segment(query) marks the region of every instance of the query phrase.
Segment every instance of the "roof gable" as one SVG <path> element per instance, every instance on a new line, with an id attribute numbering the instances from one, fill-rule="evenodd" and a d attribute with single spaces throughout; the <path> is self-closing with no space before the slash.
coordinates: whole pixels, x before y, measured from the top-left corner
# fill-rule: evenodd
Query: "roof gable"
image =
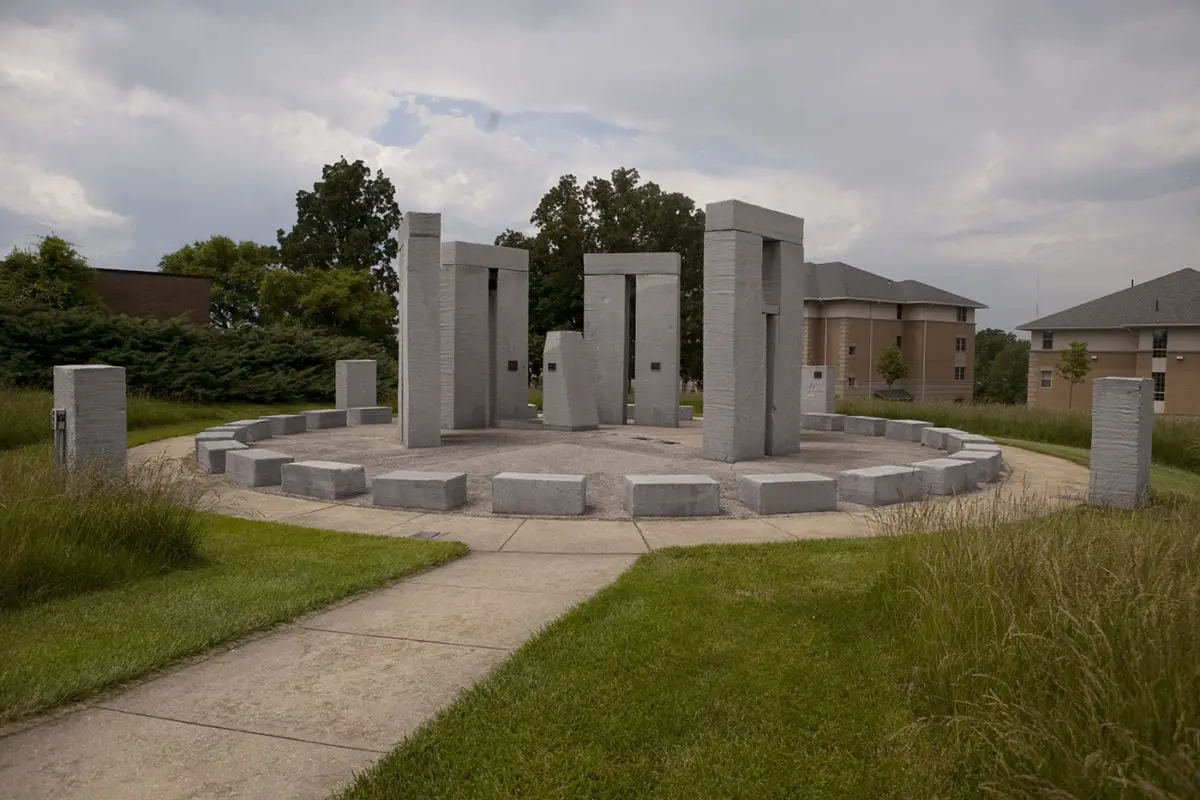
<path id="1" fill-rule="evenodd" d="M 1190 268 L 1184 268 L 1168 274 L 1018 326 L 1018 330 L 1069 329 L 1099 329 L 1133 327 L 1152 327 L 1156 325 L 1200 325 L 1200 271 Z"/>

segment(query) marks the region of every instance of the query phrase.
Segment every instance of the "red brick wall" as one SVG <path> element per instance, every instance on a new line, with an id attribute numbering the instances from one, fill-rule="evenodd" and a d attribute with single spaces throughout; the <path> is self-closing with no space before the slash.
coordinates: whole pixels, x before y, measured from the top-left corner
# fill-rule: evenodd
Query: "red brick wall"
<path id="1" fill-rule="evenodd" d="M 113 313 L 136 317 L 148 317 L 165 320 L 185 315 L 193 324 L 209 325 L 211 294 L 210 281 L 206 278 L 172 275 L 154 272 L 96 269 L 94 285 L 105 306 Z"/>

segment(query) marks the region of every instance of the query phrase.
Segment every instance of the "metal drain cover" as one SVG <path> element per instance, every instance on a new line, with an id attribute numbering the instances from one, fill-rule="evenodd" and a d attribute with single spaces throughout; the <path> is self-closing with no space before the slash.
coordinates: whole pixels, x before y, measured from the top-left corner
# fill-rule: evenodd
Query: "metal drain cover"
<path id="1" fill-rule="evenodd" d="M 420 540 L 432 540 L 440 537 L 443 533 L 432 531 L 419 531 L 419 532 L 412 534 L 409 538 Z"/>

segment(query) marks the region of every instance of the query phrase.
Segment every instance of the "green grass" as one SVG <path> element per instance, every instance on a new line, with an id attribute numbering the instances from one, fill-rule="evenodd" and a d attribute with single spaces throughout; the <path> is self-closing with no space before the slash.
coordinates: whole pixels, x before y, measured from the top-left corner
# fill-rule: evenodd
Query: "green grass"
<path id="1" fill-rule="evenodd" d="M 127 403 L 127 427 L 130 433 L 130 447 L 152 440 L 147 435 L 163 438 L 157 431 L 168 431 L 170 435 L 187 435 L 224 422 L 247 418 L 256 418 L 265 414 L 296 412 L 317 407 L 315 403 L 267 406 L 248 404 L 198 404 L 163 400 L 130 394 Z M 44 390 L 26 389 L 0 389 L 0 451 L 51 442 L 50 413 L 53 403 L 52 393 Z"/>
<path id="2" fill-rule="evenodd" d="M 977 434 L 1080 448 L 1090 446 L 1091 426 L 1090 415 L 1082 412 L 1048 410 L 1028 407 L 980 404 L 920 404 L 856 398 L 839 400 L 838 411 L 842 413 L 873 416 L 897 419 L 901 418 L 926 420 L 940 426 L 959 428 Z M 1159 417 L 1155 422 L 1153 448 L 1154 460 L 1162 464 L 1200 473 L 1200 419 L 1173 417 Z"/>
<path id="3" fill-rule="evenodd" d="M 0 611 L 98 589 L 186 566 L 196 560 L 200 525 L 196 509 L 201 492 L 193 481 L 166 462 L 145 464 L 121 474 L 94 466 L 70 471 L 55 467 L 45 453 L 30 448 L 0 457 L 0 589 Z"/>
<path id="4" fill-rule="evenodd" d="M 279 524 L 247 521 L 201 515 L 200 564 L 94 592 L 0 613 L 0 642 L 4 642 L 0 666 L 0 723 L 8 722 L 96 692 L 153 671 L 180 659 L 276 624 L 356 592 L 375 587 L 462 555 L 467 549 L 458 543 L 425 542 L 321 531 Z"/>
<path id="5" fill-rule="evenodd" d="M 906 705 L 897 627 L 884 616 L 871 588 L 886 563 L 877 542 L 857 541 L 661 550 L 646 556 L 612 586 L 532 640 L 496 672 L 358 780 L 342 798 L 657 798 L 736 797 L 759 798 L 933 798 L 940 757 L 917 738 L 898 733 L 912 720 Z"/>
<path id="6" fill-rule="evenodd" d="M 1158 496 L 1177 496 L 1181 498 L 1200 498 L 1200 474 L 1186 470 L 1155 464 L 1151 467 L 1151 489 Z M 1060 458 L 1085 467 L 1090 466 L 1090 451 L 1085 448 L 1026 441 L 997 437 L 996 441 L 1003 445 L 1009 445 Z"/>

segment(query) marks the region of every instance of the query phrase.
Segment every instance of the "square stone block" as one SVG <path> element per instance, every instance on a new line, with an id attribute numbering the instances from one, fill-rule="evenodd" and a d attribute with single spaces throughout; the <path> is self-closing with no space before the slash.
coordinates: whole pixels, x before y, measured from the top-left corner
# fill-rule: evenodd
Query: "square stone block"
<path id="1" fill-rule="evenodd" d="M 626 420 L 631 420 L 635 419 L 635 404 L 626 404 L 625 408 Z"/>
<path id="2" fill-rule="evenodd" d="M 922 497 L 921 471 L 915 467 L 893 466 L 879 466 L 843 471 L 837 477 L 839 499 L 844 502 L 876 507 L 917 500 Z"/>
<path id="3" fill-rule="evenodd" d="M 760 514 L 783 514 L 837 511 L 837 479 L 811 473 L 793 473 L 788 474 L 768 474 L 742 475 L 739 479 L 739 498 L 743 504 Z"/>
<path id="4" fill-rule="evenodd" d="M 279 415 L 269 415 L 262 418 L 270 422 L 272 435 L 276 436 L 302 433 L 307 430 L 307 419 L 304 414 L 283 414 Z"/>
<path id="5" fill-rule="evenodd" d="M 224 474 L 226 467 L 226 452 L 247 449 L 247 445 L 232 439 L 197 442 L 196 451 L 197 466 L 204 472 L 210 474 Z"/>
<path id="6" fill-rule="evenodd" d="M 303 412 L 308 430 L 325 429 L 343 427 L 347 426 L 347 409 L 322 409 L 320 410 L 312 410 Z"/>
<path id="7" fill-rule="evenodd" d="M 940 450 L 947 450 L 946 439 L 947 435 L 952 434 L 960 434 L 965 432 L 958 429 L 947 427 L 930 427 L 922 430 L 922 437 L 921 441 L 924 446 Z"/>
<path id="8" fill-rule="evenodd" d="M 248 420 L 240 420 L 228 423 L 220 427 L 226 427 L 241 428 L 245 430 L 247 434 L 247 442 L 251 443 L 272 438 L 272 427 L 270 421 L 265 419 L 252 419 Z"/>
<path id="9" fill-rule="evenodd" d="M 226 457 L 226 475 L 235 483 L 245 486 L 254 487 L 279 485 L 282 481 L 281 467 L 293 462 L 294 458 L 285 454 L 265 449 L 227 450 Z"/>
<path id="10" fill-rule="evenodd" d="M 829 431 L 845 431 L 845 415 L 839 414 L 818 412 L 820 413 L 804 413 L 801 417 L 802 428 L 810 430 Z"/>
<path id="11" fill-rule="evenodd" d="M 888 419 L 886 426 L 886 437 L 892 440 L 921 443 L 924 429 L 933 427 L 932 423 L 916 420 L 894 420 Z"/>
<path id="12" fill-rule="evenodd" d="M 539 414 L 539 410 L 536 404 L 530 403 L 526 405 L 526 414 L 527 418 L 532 419 L 537 418 Z"/>
<path id="13" fill-rule="evenodd" d="M 113 471 L 122 472 L 126 466 L 127 427 L 126 368 L 103 365 L 64 365 L 53 367 L 53 407 L 65 411 L 65 457 L 72 467 L 82 467 L 98 462 Z"/>
<path id="14" fill-rule="evenodd" d="M 467 474 L 462 472 L 395 471 L 375 477 L 372 482 L 373 503 L 378 506 L 386 507 L 440 510 L 452 510 L 467 503 Z"/>
<path id="15" fill-rule="evenodd" d="M 347 410 L 347 423 L 353 426 L 379 424 L 390 424 L 392 420 L 392 408 L 384 406 L 375 407 L 355 407 Z"/>
<path id="16" fill-rule="evenodd" d="M 978 450 L 982 451 L 1002 453 L 1002 448 L 999 444 L 971 441 L 964 443 L 960 452 L 967 450 Z"/>
<path id="17" fill-rule="evenodd" d="M 328 500 L 336 500 L 365 493 L 367 489 L 365 469 L 360 465 L 337 462 L 314 460 L 282 464 L 281 473 L 282 489 L 285 493 L 312 497 Z"/>
<path id="18" fill-rule="evenodd" d="M 844 432 L 851 435 L 872 436 L 885 436 L 888 420 L 882 418 L 866 416 L 845 416 L 843 423 Z"/>
<path id="19" fill-rule="evenodd" d="M 377 386 L 377 364 L 375 360 L 337 360 L 335 364 L 335 407 L 341 409 L 371 407 L 376 404 Z"/>
<path id="20" fill-rule="evenodd" d="M 683 421 L 690 421 L 694 419 L 694 407 L 690 405 L 680 405 L 678 408 L 678 420 Z"/>
<path id="21" fill-rule="evenodd" d="M 586 475 L 542 474 L 506 472 L 492 476 L 492 513 L 540 516 L 577 516 L 585 513 L 586 503 Z"/>
<path id="22" fill-rule="evenodd" d="M 974 479 L 979 483 L 996 481 L 1000 474 L 1002 462 L 1002 456 L 1000 452 L 993 452 L 977 450 L 967 450 L 963 449 L 947 456 L 952 459 L 975 462 L 976 467 L 974 473 Z"/>
<path id="23" fill-rule="evenodd" d="M 946 436 L 946 449 L 948 454 L 953 454 L 963 449 L 967 443 L 974 443 L 995 444 L 991 438 L 974 434 L 959 432 L 954 433 L 948 433 Z"/>
<path id="24" fill-rule="evenodd" d="M 974 488 L 976 483 L 974 479 L 975 467 L 971 462 L 950 458 L 937 458 L 915 462 L 910 465 L 921 470 L 921 480 L 924 491 L 932 495 L 945 496 L 962 494 Z"/>
<path id="25" fill-rule="evenodd" d="M 195 452 L 198 459 L 202 443 L 220 441 L 235 441 L 245 444 L 245 434 L 239 429 L 216 429 L 204 431 L 194 436 Z"/>
<path id="26" fill-rule="evenodd" d="M 626 509 L 633 517 L 672 517 L 712 516 L 720 514 L 720 483 L 707 475 L 629 475 L 625 477 L 626 487 Z"/>

